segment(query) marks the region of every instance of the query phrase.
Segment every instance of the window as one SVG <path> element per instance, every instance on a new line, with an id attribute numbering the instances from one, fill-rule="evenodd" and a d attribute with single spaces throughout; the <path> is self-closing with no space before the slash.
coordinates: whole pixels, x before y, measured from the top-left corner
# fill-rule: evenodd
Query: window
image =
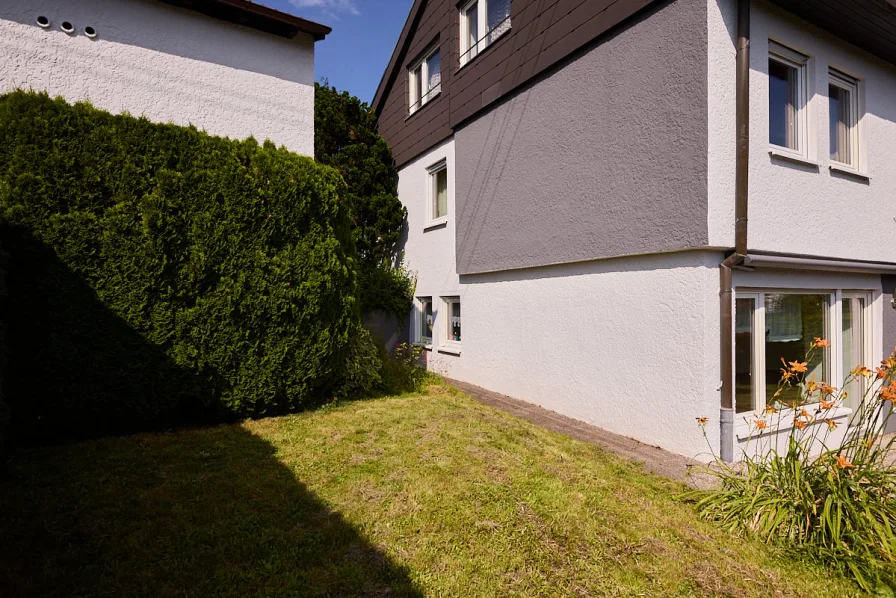
<path id="1" fill-rule="evenodd" d="M 856 80 L 844 74 L 831 70 L 829 74 L 828 94 L 829 102 L 830 152 L 831 160 L 858 170 L 859 166 L 858 153 L 858 84 Z"/>
<path id="2" fill-rule="evenodd" d="M 421 344 L 431 344 L 433 337 L 433 327 L 434 317 L 432 297 L 418 297 L 419 308 L 418 317 L 418 339 Z"/>
<path id="3" fill-rule="evenodd" d="M 460 7 L 460 65 L 463 66 L 489 45 L 510 29 L 510 18 L 511 0 L 474 0 Z"/>
<path id="4" fill-rule="evenodd" d="M 444 160 L 428 169 L 429 183 L 427 217 L 427 223 L 430 224 L 438 223 L 447 217 L 448 209 L 448 175 L 446 162 Z"/>
<path id="5" fill-rule="evenodd" d="M 769 144 L 806 157 L 808 151 L 807 98 L 807 69 L 808 57 L 769 40 L 768 78 L 769 82 Z"/>
<path id="6" fill-rule="evenodd" d="M 759 411 L 767 404 L 788 405 L 799 401 L 798 388 L 787 388 L 775 398 L 782 366 L 781 358 L 788 362 L 804 360 L 815 337 L 829 339 L 832 347 L 814 351 L 807 365 L 806 377 L 838 386 L 856 365 L 869 363 L 872 350 L 870 339 L 870 293 L 862 291 L 823 292 L 819 291 L 769 291 L 738 292 L 735 301 L 735 344 L 734 351 L 735 397 L 736 413 Z M 854 408 L 858 406 L 864 390 L 862 381 L 854 382 L 845 389 L 849 391 L 844 405 Z"/>
<path id="7" fill-rule="evenodd" d="M 426 53 L 422 59 L 409 69 L 409 113 L 413 114 L 421 107 L 434 98 L 440 93 L 441 89 L 440 53 L 437 45 Z"/>
<path id="8" fill-rule="evenodd" d="M 461 329 L 461 303 L 459 297 L 444 297 L 443 300 L 446 316 L 444 319 L 444 345 L 448 346 L 460 344 L 462 338 Z"/>
<path id="9" fill-rule="evenodd" d="M 830 339 L 830 314 L 831 294 L 811 292 L 776 292 L 738 293 L 735 304 L 735 400 L 737 413 L 761 410 L 767 403 L 796 404 L 799 399 L 799 389 L 788 387 L 776 398 L 782 358 L 788 362 L 804 360 L 815 337 Z M 814 351 L 812 360 L 807 365 L 806 379 L 814 377 L 817 382 L 832 380 L 830 348 Z"/>

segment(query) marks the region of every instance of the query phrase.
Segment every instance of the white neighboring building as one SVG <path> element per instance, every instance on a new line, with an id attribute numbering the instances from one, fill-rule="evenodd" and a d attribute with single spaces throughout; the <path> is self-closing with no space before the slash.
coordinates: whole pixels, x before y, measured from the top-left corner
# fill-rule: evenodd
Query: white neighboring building
<path id="1" fill-rule="evenodd" d="M 330 32 L 328 27 L 250 2 L 155 0 L 4 0 L 0 5 L 0 94 L 17 88 L 48 92 L 72 102 L 88 99 L 95 107 L 115 113 L 126 112 L 155 121 L 195 126 L 212 134 L 242 139 L 253 135 L 260 143 L 267 139 L 301 154 L 314 155 L 314 43 Z"/>

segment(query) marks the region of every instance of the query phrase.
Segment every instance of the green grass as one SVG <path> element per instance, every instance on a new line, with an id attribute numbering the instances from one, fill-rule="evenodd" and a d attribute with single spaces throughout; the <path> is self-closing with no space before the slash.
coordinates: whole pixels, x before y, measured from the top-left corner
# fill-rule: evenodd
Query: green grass
<path id="1" fill-rule="evenodd" d="M 135 595 L 158 596 L 362 595 L 500 596 L 619 595 L 837 596 L 854 591 L 850 583 L 757 544 L 727 534 L 698 519 L 693 508 L 674 499 L 683 487 L 652 475 L 597 448 L 539 428 L 486 407 L 461 394 L 434 386 L 428 394 L 346 403 L 315 412 L 205 429 L 107 439 L 16 454 L 0 487 L 0 595 Z"/>

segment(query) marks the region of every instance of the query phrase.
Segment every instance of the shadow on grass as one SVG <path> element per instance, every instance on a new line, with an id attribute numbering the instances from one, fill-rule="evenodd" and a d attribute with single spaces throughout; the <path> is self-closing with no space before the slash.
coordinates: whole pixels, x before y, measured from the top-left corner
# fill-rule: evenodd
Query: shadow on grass
<path id="1" fill-rule="evenodd" d="M 33 450 L 13 457 L 6 480 L 0 483 L 0 529 L 4 530 L 0 551 L 0 596 L 132 595 L 167 596 L 334 595 L 379 595 L 420 596 L 405 568 L 397 565 L 311 492 L 275 456 L 272 444 L 234 424 L 165 434 L 146 434 Z"/>

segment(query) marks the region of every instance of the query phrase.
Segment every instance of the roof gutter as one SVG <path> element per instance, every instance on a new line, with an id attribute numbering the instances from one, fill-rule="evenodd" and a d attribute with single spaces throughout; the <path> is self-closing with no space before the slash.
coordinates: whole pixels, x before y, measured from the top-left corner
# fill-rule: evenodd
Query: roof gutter
<path id="1" fill-rule="evenodd" d="M 734 327 L 732 269 L 743 266 L 747 260 L 749 136 L 750 4 L 750 0 L 738 0 L 736 55 L 736 113 L 735 250 L 720 265 L 720 357 L 721 379 L 720 432 L 720 457 L 727 462 L 733 461 L 734 437 L 733 331 Z"/>

